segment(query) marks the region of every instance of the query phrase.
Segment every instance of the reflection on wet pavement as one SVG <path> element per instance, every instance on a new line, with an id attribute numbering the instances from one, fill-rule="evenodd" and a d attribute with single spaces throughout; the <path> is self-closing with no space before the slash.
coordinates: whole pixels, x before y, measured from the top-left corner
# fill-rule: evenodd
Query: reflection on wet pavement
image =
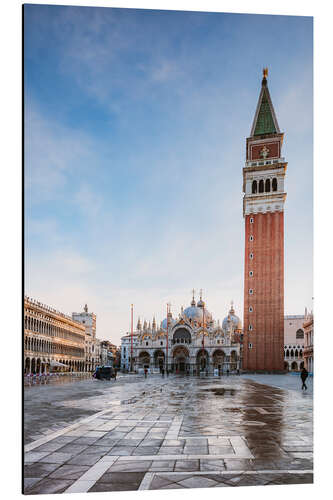
<path id="1" fill-rule="evenodd" d="M 271 384 L 272 376 L 261 375 L 258 379 L 242 376 L 231 376 L 218 379 L 210 377 L 198 378 L 175 376 L 166 377 L 152 376 L 147 378 L 128 376 L 114 382 L 83 380 L 65 385 L 31 387 L 25 392 L 26 483 L 27 493 L 74 491 L 109 491 L 139 489 L 161 489 L 199 487 L 215 487 L 250 484 L 283 484 L 312 482 L 312 395 L 294 389 L 295 379 L 290 379 L 290 390 L 287 376 L 276 376 Z"/>

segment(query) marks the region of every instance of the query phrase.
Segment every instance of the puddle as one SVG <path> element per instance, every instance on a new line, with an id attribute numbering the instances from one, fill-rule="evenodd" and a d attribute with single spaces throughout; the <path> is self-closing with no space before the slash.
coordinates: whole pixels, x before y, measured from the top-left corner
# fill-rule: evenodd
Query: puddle
<path id="1" fill-rule="evenodd" d="M 212 392 L 217 396 L 233 396 L 237 393 L 236 389 L 217 387 L 219 388 L 212 388 L 204 389 L 204 391 Z"/>

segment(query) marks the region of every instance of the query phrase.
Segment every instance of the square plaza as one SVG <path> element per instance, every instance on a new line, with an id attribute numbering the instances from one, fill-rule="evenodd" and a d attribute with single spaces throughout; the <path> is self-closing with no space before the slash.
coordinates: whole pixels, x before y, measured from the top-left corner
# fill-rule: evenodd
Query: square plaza
<path id="1" fill-rule="evenodd" d="M 115 381 L 78 380 L 73 382 L 29 386 L 25 388 L 25 416 L 24 493 L 31 494 L 73 492 L 225 487 L 229 486 L 313 483 L 312 436 L 312 379 L 308 385 L 308 390 L 302 392 L 299 376 L 290 375 L 234 375 L 219 377 L 196 377 L 151 375 L 146 379 L 142 376 L 123 375 Z"/>

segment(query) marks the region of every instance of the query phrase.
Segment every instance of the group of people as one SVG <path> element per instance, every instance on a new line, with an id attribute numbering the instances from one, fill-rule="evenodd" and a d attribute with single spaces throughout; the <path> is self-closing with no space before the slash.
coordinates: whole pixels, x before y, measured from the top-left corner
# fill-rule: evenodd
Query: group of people
<path id="1" fill-rule="evenodd" d="M 169 371 L 167 368 L 165 371 L 164 367 L 160 367 L 160 372 L 163 378 L 165 374 L 165 372 L 168 377 L 169 375 Z M 148 369 L 146 366 L 144 369 L 144 377 L 147 378 L 148 370 Z"/>
<path id="2" fill-rule="evenodd" d="M 306 379 L 307 381 L 308 376 L 308 372 L 305 367 L 304 367 L 301 372 L 300 376 L 302 381 L 302 390 L 307 390 Z M 161 366 L 160 371 L 160 372 L 163 378 L 166 372 L 167 377 L 169 375 L 169 371 L 167 368 L 166 370 L 162 367 Z M 148 370 L 149 369 L 145 367 L 144 370 L 144 377 L 147 378 Z M 237 372 L 238 376 L 240 373 L 240 372 L 238 369 Z M 227 370 L 227 377 L 229 374 L 229 370 Z"/>

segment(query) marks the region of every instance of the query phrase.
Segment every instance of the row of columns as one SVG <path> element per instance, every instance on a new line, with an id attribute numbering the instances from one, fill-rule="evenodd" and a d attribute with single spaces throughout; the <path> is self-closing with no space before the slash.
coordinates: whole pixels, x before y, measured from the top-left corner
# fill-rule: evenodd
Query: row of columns
<path id="1" fill-rule="evenodd" d="M 168 366 L 166 367 L 164 352 L 156 361 L 155 355 L 150 355 L 148 351 L 143 351 L 136 360 L 136 368 L 143 367 L 149 365 L 149 369 L 155 369 L 160 367 L 167 368 L 174 371 L 179 370 L 192 373 L 196 373 L 199 371 L 207 371 L 212 374 L 214 369 L 219 369 L 220 372 L 224 372 L 238 370 L 240 369 L 240 359 L 234 350 L 235 354 L 230 356 L 226 355 L 222 355 L 218 356 L 213 353 L 209 355 L 207 351 L 200 350 L 191 356 L 181 353 L 177 354 L 173 353 L 168 358 Z M 143 352 L 147 355 L 142 356 Z"/>
<path id="2" fill-rule="evenodd" d="M 80 348 L 75 346 L 70 346 L 59 343 L 49 341 L 44 339 L 40 339 L 27 337 L 25 339 L 25 351 L 37 352 L 47 354 L 53 354 L 70 355 L 80 357 L 84 356 L 84 347 Z"/>
<path id="3" fill-rule="evenodd" d="M 24 374 L 27 375 L 31 374 L 42 375 L 49 373 L 53 370 L 51 366 L 51 361 L 50 359 L 46 360 L 38 357 L 26 357 L 24 361 Z M 51 360 L 56 361 L 67 366 L 58 367 L 61 371 L 72 372 L 92 372 L 96 367 L 91 363 L 86 363 L 85 361 L 57 359 Z"/>
<path id="4" fill-rule="evenodd" d="M 284 366 L 286 370 L 291 371 L 301 371 L 304 366 L 304 361 L 300 360 L 298 361 L 294 360 L 290 361 L 286 360 L 284 362 Z"/>
<path id="5" fill-rule="evenodd" d="M 72 340 L 79 343 L 82 339 L 83 331 L 82 334 L 76 333 L 74 331 L 63 328 L 41 320 L 37 320 L 28 316 L 25 316 L 24 321 L 24 326 L 25 330 L 29 330 L 33 333 L 43 334 L 48 335 L 52 337 L 57 337 L 62 338 L 68 340 Z"/>

